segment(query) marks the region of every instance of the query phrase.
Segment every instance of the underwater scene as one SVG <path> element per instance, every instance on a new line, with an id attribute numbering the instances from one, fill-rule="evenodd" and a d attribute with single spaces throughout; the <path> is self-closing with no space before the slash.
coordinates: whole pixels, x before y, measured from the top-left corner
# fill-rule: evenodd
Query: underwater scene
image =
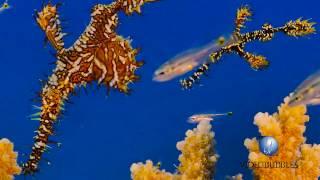
<path id="1" fill-rule="evenodd" d="M 320 178 L 320 43 L 319 29 L 320 15 L 320 2 L 315 0 L 298 1 L 214 0 L 67 0 L 35 0 L 31 1 L 13 0 L 1 0 L 0 13 L 2 41 L 0 41 L 2 69 L 0 73 L 2 80 L 0 95 L 0 180 L 22 179 L 59 180 L 209 180 L 213 179 L 246 180 L 254 179 L 269 180 L 315 180 Z"/>

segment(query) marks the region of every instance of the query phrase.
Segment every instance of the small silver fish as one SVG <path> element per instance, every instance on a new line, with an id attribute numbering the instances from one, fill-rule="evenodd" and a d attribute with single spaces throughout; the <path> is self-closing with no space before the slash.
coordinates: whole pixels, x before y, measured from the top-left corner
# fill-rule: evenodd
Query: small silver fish
<path id="1" fill-rule="evenodd" d="M 230 112 L 226 112 L 228 113 L 212 114 L 196 114 L 189 117 L 188 122 L 191 123 L 199 123 L 201 121 L 210 121 L 214 120 L 215 117 L 222 116 L 230 116 L 234 113 Z"/>
<path id="2" fill-rule="evenodd" d="M 289 98 L 289 102 L 288 104 L 289 106 L 306 105 L 316 105 L 320 104 L 320 71 L 317 71 L 317 72 L 311 75 L 298 86 L 294 92 Z"/>
<path id="3" fill-rule="evenodd" d="M 188 72 L 207 61 L 209 59 L 209 55 L 215 51 L 216 51 L 222 47 L 233 42 L 234 42 L 234 38 L 232 36 L 226 43 L 226 40 L 222 37 L 221 37 L 216 41 L 214 42 L 199 48 L 196 48 L 188 50 L 176 56 L 159 67 L 155 72 L 153 78 L 153 80 L 159 82 L 163 82 L 171 80 Z"/>

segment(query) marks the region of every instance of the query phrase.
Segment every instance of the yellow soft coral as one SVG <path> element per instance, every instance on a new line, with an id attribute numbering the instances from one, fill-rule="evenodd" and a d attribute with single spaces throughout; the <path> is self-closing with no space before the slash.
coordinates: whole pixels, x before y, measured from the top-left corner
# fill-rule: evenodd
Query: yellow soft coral
<path id="1" fill-rule="evenodd" d="M 148 160 L 147 159 L 146 164 L 140 163 L 133 163 L 130 169 L 132 173 L 131 175 L 132 179 L 137 180 L 173 180 L 175 176 L 170 173 L 166 172 L 163 170 L 158 170 L 160 169 L 156 166 L 154 166 L 152 161 Z"/>
<path id="2" fill-rule="evenodd" d="M 159 169 L 158 167 L 153 166 L 152 161 L 147 161 L 145 165 L 141 163 L 136 163 L 131 166 L 131 175 L 132 179 L 137 180 L 202 180 L 208 180 L 212 179 L 214 172 L 213 170 L 218 157 L 218 155 L 214 153 L 214 134 L 211 130 L 211 126 L 209 121 L 201 121 L 195 129 L 187 131 L 185 140 L 177 143 L 177 149 L 182 152 L 179 158 L 180 164 L 178 167 L 178 172 L 175 174 L 171 174 Z"/>
<path id="3" fill-rule="evenodd" d="M 0 142 L 0 180 L 9 180 L 13 179 L 13 175 L 15 175 L 20 174 L 21 170 L 21 169 L 17 164 L 16 159 L 17 161 L 17 154 L 18 153 L 14 152 L 14 147 L 12 143 L 7 139 L 1 139 Z"/>
<path id="4" fill-rule="evenodd" d="M 185 140 L 177 143 L 177 149 L 183 153 L 179 157 L 180 164 L 178 169 L 183 179 L 211 179 L 213 175 L 213 169 L 218 157 L 214 152 L 213 147 L 213 142 L 214 134 L 211 130 L 211 126 L 209 121 L 201 121 L 195 129 L 187 131 Z"/>
<path id="5" fill-rule="evenodd" d="M 249 149 L 249 162 L 251 162 L 250 167 L 253 171 L 255 177 L 263 180 L 266 179 L 278 179 L 282 180 L 293 179 L 317 179 L 320 175 L 320 145 L 313 145 L 305 144 L 306 139 L 303 135 L 306 129 L 305 124 L 309 119 L 309 116 L 305 115 L 306 111 L 306 107 L 304 106 L 288 107 L 288 98 L 285 98 L 284 102 L 278 109 L 279 112 L 272 115 L 265 113 L 258 113 L 254 119 L 254 124 L 259 127 L 259 131 L 262 136 L 273 136 L 278 141 L 279 147 L 277 154 L 273 156 L 267 156 L 260 152 L 257 138 L 245 140 L 244 145 Z M 264 167 L 258 167 L 254 165 L 260 162 L 264 162 Z M 268 163 L 269 167 L 266 167 Z"/>

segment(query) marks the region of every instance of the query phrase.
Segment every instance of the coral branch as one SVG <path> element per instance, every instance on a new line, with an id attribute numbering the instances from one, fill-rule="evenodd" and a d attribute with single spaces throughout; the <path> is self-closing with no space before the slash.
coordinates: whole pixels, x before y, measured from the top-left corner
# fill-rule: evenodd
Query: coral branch
<path id="1" fill-rule="evenodd" d="M 212 52 L 210 56 L 210 61 L 204 63 L 209 68 L 209 63 L 213 64 L 217 63 L 224 54 L 236 53 L 247 61 L 254 70 L 259 70 L 268 67 L 269 63 L 264 56 L 256 55 L 245 51 L 244 48 L 247 43 L 254 41 L 259 41 L 263 42 L 272 40 L 275 34 L 275 33 L 282 32 L 289 36 L 295 36 L 293 37 L 304 36 L 309 35 L 315 32 L 314 22 L 309 22 L 309 20 L 301 20 L 301 18 L 294 21 L 290 21 L 282 27 L 275 28 L 271 25 L 267 23 L 262 26 L 261 30 L 257 30 L 252 32 L 241 34 L 240 31 L 244 26 L 244 24 L 249 18 L 252 14 L 249 8 L 246 6 L 238 9 L 236 18 L 235 23 L 235 30 L 232 37 L 235 42 L 222 47 L 216 51 Z M 182 87 L 186 89 L 191 88 L 196 81 L 200 79 L 200 78 L 204 73 L 201 67 L 197 70 L 189 77 L 180 81 Z M 210 69 L 208 68 L 204 70 L 206 71 Z"/>
<path id="2" fill-rule="evenodd" d="M 177 175 L 166 172 L 163 170 L 159 170 L 159 167 L 153 165 L 153 162 L 149 160 L 147 160 L 145 164 L 141 163 L 136 163 L 132 164 L 130 169 L 131 173 L 131 178 L 134 180 L 145 180 L 152 179 L 157 180 L 155 179 L 164 180 L 168 180 L 179 179 Z"/>
<path id="3" fill-rule="evenodd" d="M 218 158 L 218 156 L 214 151 L 214 134 L 211 130 L 211 126 L 209 121 L 201 121 L 195 129 L 187 131 L 185 140 L 177 143 L 177 149 L 182 152 L 179 158 L 180 164 L 178 167 L 178 172 L 174 174 L 167 173 L 163 169 L 162 171 L 157 167 L 153 166 L 153 164 L 150 160 L 146 161 L 146 164 L 138 163 L 134 163 L 131 167 L 131 176 L 133 180 L 154 179 L 160 179 L 167 180 L 165 179 L 183 180 L 192 179 L 211 180 L 214 174 L 214 168 Z"/>
<path id="4" fill-rule="evenodd" d="M 214 143 L 213 139 L 215 134 L 211 130 L 211 126 L 209 121 L 203 121 L 198 124 L 196 129 L 187 131 L 185 140 L 177 143 L 177 149 L 182 152 L 179 158 L 180 164 L 178 170 L 181 175 L 182 179 L 212 179 L 214 172 L 215 163 L 217 162 L 218 156 L 214 151 Z"/>
<path id="5" fill-rule="evenodd" d="M 0 179 L 3 180 L 11 180 L 13 179 L 13 175 L 18 175 L 21 173 L 21 169 L 17 164 L 17 158 L 18 154 L 15 152 L 14 151 L 14 145 L 7 139 L 0 139 Z"/>
<path id="6" fill-rule="evenodd" d="M 251 162 L 267 162 L 271 165 L 268 167 L 257 167 L 253 166 L 251 167 L 256 178 L 261 179 L 272 179 L 276 177 L 279 179 L 317 179 L 320 175 L 320 145 L 315 145 L 305 144 L 306 139 L 303 135 L 306 129 L 305 124 L 310 119 L 306 114 L 306 107 L 304 106 L 288 107 L 288 98 L 285 98 L 284 102 L 278 109 L 279 112 L 272 115 L 265 113 L 258 113 L 254 119 L 254 123 L 259 127 L 259 131 L 262 136 L 272 136 L 277 140 L 279 147 L 277 154 L 271 156 L 267 156 L 261 153 L 259 150 L 258 140 L 256 138 L 244 140 L 244 144 L 250 152 L 248 157 Z"/>

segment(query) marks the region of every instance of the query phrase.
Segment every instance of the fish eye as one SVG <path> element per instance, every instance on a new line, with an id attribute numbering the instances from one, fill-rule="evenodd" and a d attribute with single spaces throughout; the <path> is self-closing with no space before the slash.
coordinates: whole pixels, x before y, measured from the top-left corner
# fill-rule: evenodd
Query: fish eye
<path id="1" fill-rule="evenodd" d="M 162 71 L 162 72 L 159 73 L 159 75 L 164 75 L 166 73 Z"/>

